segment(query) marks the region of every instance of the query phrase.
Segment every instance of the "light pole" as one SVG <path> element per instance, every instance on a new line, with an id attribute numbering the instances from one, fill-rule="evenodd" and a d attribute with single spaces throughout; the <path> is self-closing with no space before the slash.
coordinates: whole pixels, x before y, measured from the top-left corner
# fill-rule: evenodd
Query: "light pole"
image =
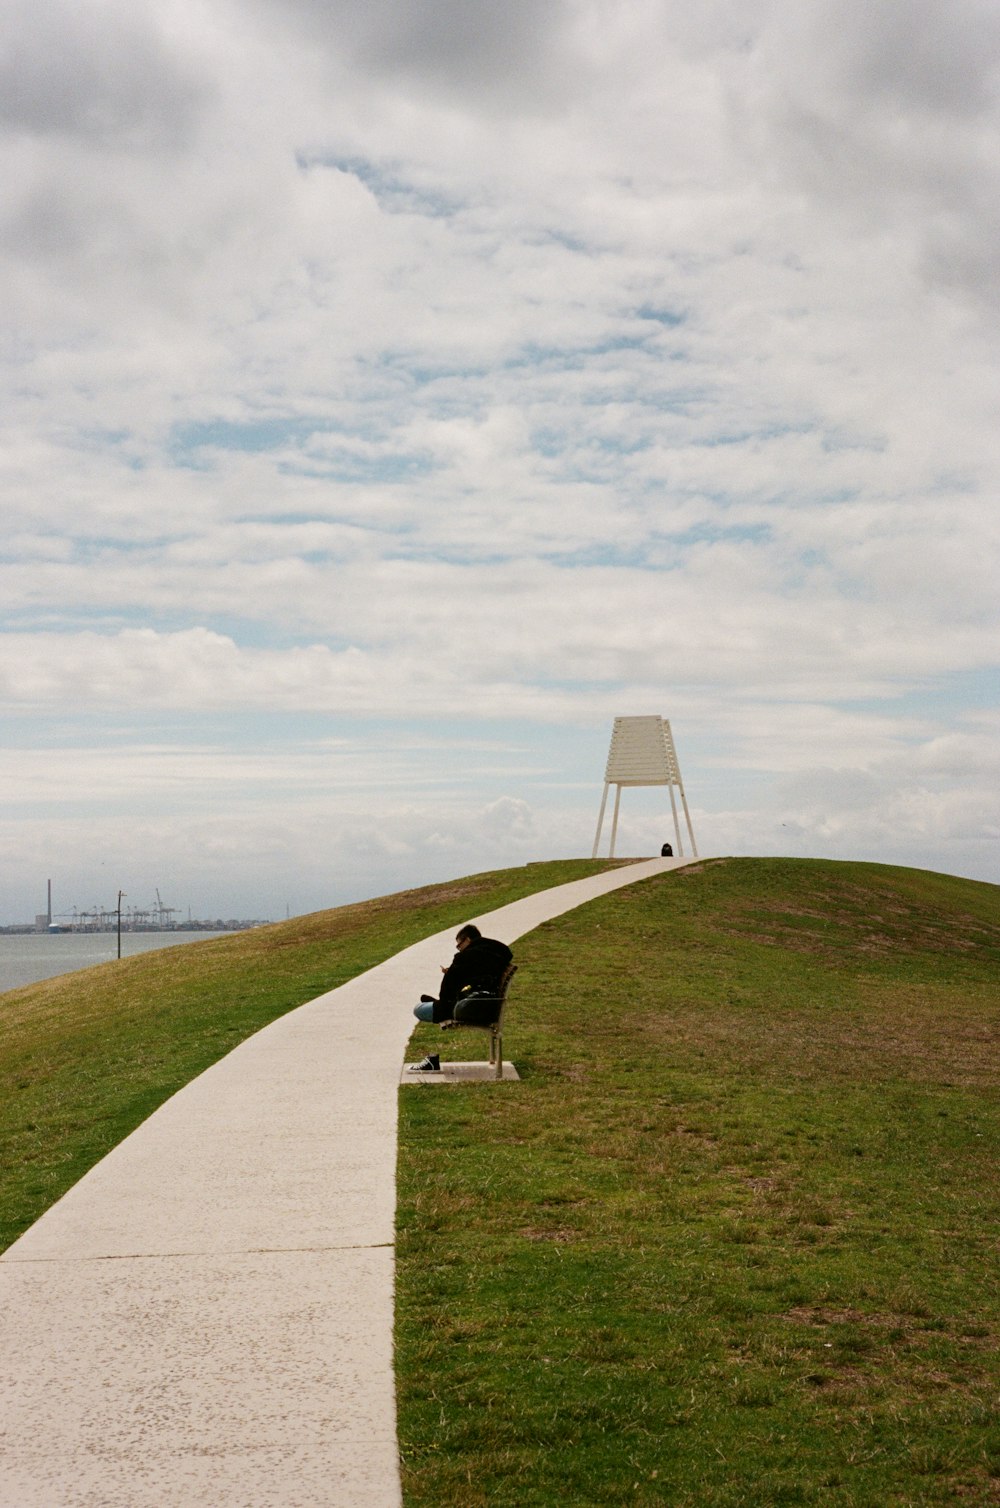
<path id="1" fill-rule="evenodd" d="M 117 904 L 117 954 L 119 961 L 121 957 L 121 905 L 122 899 L 127 893 L 119 889 Z"/>

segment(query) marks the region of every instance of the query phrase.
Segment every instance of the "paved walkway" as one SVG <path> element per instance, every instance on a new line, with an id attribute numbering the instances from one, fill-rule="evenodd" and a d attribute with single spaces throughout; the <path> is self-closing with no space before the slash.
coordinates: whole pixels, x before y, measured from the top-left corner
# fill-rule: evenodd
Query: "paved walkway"
<path id="1" fill-rule="evenodd" d="M 400 1065 L 413 1027 L 412 1004 L 452 953 L 453 926 L 283 1017 L 251 1038 L 169 1100 L 0 1257 L 0 1508 L 391 1508 L 400 1501 L 392 1356 L 396 1124 Z M 686 863 L 659 858 L 551 889 L 476 919 L 485 931 L 509 942 L 597 895 Z"/>

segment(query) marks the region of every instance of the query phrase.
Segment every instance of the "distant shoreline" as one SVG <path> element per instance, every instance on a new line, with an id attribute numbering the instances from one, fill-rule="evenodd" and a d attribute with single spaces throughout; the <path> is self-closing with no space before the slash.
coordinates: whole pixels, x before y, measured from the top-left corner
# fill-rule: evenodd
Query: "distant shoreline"
<path id="1" fill-rule="evenodd" d="M 168 935 L 191 932 L 238 932 L 272 924 L 267 920 L 226 920 L 216 919 L 212 920 L 196 921 L 162 927 L 138 927 L 122 925 L 121 930 L 122 935 Z M 117 935 L 117 925 L 85 926 L 71 924 L 40 928 L 33 924 L 18 924 L 0 925 L 0 935 L 25 935 L 48 936 L 71 935 Z"/>

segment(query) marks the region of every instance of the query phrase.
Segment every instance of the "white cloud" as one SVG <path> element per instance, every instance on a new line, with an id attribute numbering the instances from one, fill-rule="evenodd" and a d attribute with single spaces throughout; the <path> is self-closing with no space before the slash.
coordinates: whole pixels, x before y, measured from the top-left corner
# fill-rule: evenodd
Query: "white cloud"
<path id="1" fill-rule="evenodd" d="M 441 865 L 590 846 L 589 782 L 599 783 L 610 717 L 629 710 L 670 714 L 706 843 L 771 852 L 792 831 L 809 844 L 996 874 L 988 833 L 997 827 L 986 678 L 995 672 L 998 462 L 995 308 L 999 23 L 986 4 L 743 6 L 524 0 L 488 15 L 446 0 L 146 4 L 34 8 L 16 1 L 0 52 L 1 271 L 16 318 L 0 354 L 0 479 L 5 511 L 0 692 L 10 722 L 18 849 L 31 869 L 49 847 L 89 854 L 117 799 L 138 816 L 145 853 L 171 853 L 178 877 L 209 800 L 220 867 L 308 874 L 308 904 L 323 904 L 328 878 L 309 847 L 318 834 L 359 886 Z M 637 800 L 621 831 L 642 848 L 660 813 Z"/>
<path id="2" fill-rule="evenodd" d="M 80 140 L 137 151 L 175 149 L 188 143 L 192 123 L 212 89 L 211 79 L 183 44 L 181 26 L 170 28 L 168 17 L 151 9 L 108 1 L 85 9 L 61 0 L 52 0 L 41 10 L 24 0 L 9 0 L 5 8 L 3 45 L 0 54 L 0 123 L 20 133 Z"/>
<path id="3" fill-rule="evenodd" d="M 1000 46 L 1000 22 L 995 8 L 982 0 L 965 0 L 948 7 L 926 0 L 884 8 L 819 0 L 803 7 L 772 11 L 755 38 L 748 90 L 734 90 L 734 104 L 758 162 L 768 162 L 771 174 L 786 172 L 819 204 L 848 216 L 865 232 L 892 237 L 904 253 L 909 242 L 915 263 L 929 280 L 962 290 L 983 309 L 996 309 L 997 188 L 1000 165 L 997 130 L 1000 100 L 996 62 Z"/>

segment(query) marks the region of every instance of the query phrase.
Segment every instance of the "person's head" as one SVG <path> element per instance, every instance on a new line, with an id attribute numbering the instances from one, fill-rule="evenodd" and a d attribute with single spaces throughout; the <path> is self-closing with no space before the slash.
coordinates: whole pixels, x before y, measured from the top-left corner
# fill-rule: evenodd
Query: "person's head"
<path id="1" fill-rule="evenodd" d="M 456 936 L 456 946 L 458 951 L 462 951 L 472 943 L 481 939 L 482 934 L 478 928 L 473 924 L 466 924 L 459 931 Z"/>

